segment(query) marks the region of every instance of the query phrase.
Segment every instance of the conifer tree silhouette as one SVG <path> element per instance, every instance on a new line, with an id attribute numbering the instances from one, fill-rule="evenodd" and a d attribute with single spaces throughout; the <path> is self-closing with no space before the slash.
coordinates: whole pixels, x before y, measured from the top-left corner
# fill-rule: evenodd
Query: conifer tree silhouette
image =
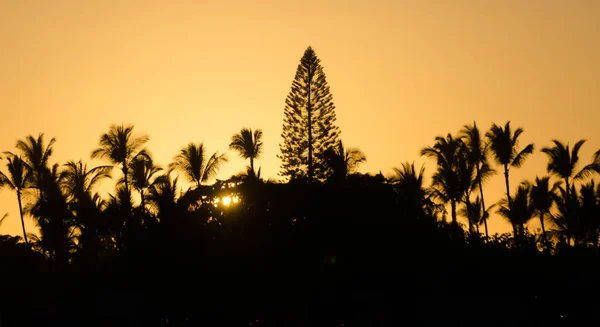
<path id="1" fill-rule="evenodd" d="M 312 48 L 308 47 L 300 61 L 290 92 L 287 97 L 286 102 L 282 136 L 284 141 L 280 146 L 282 165 L 280 175 L 291 179 L 325 180 L 326 168 L 324 164 L 326 151 L 337 144 L 339 137 L 339 130 L 335 123 L 336 119 L 333 102 L 325 74 L 318 58 Z"/>

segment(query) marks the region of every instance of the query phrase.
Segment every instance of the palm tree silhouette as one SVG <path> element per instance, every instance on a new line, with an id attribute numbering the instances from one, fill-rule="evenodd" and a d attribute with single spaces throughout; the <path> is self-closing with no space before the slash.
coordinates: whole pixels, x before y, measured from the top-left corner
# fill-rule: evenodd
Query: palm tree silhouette
<path id="1" fill-rule="evenodd" d="M 465 204 L 459 211 L 459 214 L 465 217 L 469 220 L 469 224 L 475 226 L 478 234 L 479 234 L 479 226 L 484 223 L 485 219 L 484 218 L 488 211 L 491 207 L 486 210 L 482 206 L 482 202 L 478 195 L 474 201 L 470 201 L 469 205 Z"/>
<path id="2" fill-rule="evenodd" d="M 483 221 L 486 237 L 488 237 L 488 227 L 487 223 L 488 215 L 485 206 L 484 196 L 482 184 L 495 172 L 490 166 L 487 159 L 488 144 L 483 141 L 480 131 L 473 121 L 473 126 L 465 125 L 461 133 L 469 152 L 468 155 L 470 160 L 474 163 L 476 171 L 476 183 L 479 189 L 480 197 L 481 220 Z"/>
<path id="3" fill-rule="evenodd" d="M 103 179 L 110 178 L 110 172 L 113 167 L 111 166 L 99 166 L 88 170 L 87 165 L 81 161 L 68 161 L 63 167 L 63 169 L 60 174 L 60 183 L 65 194 L 69 195 L 69 202 L 75 202 L 81 205 L 87 204 L 87 202 L 93 201 L 93 190 Z"/>
<path id="4" fill-rule="evenodd" d="M 123 192 L 130 194 L 129 182 L 129 166 L 132 159 L 138 156 L 147 156 L 146 149 L 142 147 L 149 139 L 147 135 L 137 136 L 133 135 L 134 126 L 130 125 L 126 126 L 122 125 L 111 125 L 108 132 L 101 135 L 99 142 L 99 147 L 94 150 L 91 155 L 91 159 L 98 158 L 103 158 L 107 157 L 111 163 L 120 167 L 123 174 L 124 186 Z M 124 216 L 129 236 L 128 241 L 132 240 L 134 226 L 132 220 L 131 206 L 122 210 L 127 213 Z M 130 206 L 132 201 L 127 201 L 122 203 Z M 127 197 L 131 198 L 131 194 Z"/>
<path id="5" fill-rule="evenodd" d="M 400 193 L 413 196 L 417 199 L 422 199 L 426 197 L 426 191 L 424 187 L 424 181 L 423 181 L 425 169 L 423 165 L 420 169 L 418 173 L 415 168 L 414 163 L 404 162 L 406 163 L 402 163 L 401 168 L 393 167 L 394 174 L 391 179 L 391 180 L 396 186 Z"/>
<path id="6" fill-rule="evenodd" d="M 178 194 L 178 179 L 177 177 L 173 179 L 168 175 L 163 175 L 158 177 L 149 189 L 149 200 L 153 209 L 161 219 L 161 223 L 172 223 L 174 216 L 177 216 L 178 204 L 177 206 Z"/>
<path id="7" fill-rule="evenodd" d="M 506 187 L 507 203 L 508 209 L 512 207 L 512 202 L 510 194 L 509 177 L 509 170 L 511 167 L 520 168 L 527 156 L 534 152 L 534 144 L 529 144 L 520 151 L 518 151 L 519 137 L 524 131 L 522 128 L 518 128 L 512 133 L 509 120 L 503 128 L 493 123 L 491 129 L 486 134 L 492 154 L 499 165 L 503 166 Z M 513 225 L 513 229 L 517 231 L 517 226 Z"/>
<path id="8" fill-rule="evenodd" d="M 467 212 L 471 212 L 470 207 L 472 203 L 471 198 L 471 193 L 478 187 L 476 170 L 477 162 L 473 161 L 469 155 L 469 151 L 461 138 L 460 155 L 458 156 L 457 171 L 459 178 L 459 187 L 462 192 L 462 196 L 461 200 L 467 208 Z M 470 233 L 474 232 L 473 227 L 472 220 L 468 218 L 469 230 Z M 476 219 L 476 221 L 480 221 L 480 219 Z"/>
<path id="9" fill-rule="evenodd" d="M 229 149 L 235 151 L 244 159 L 250 159 L 250 170 L 255 177 L 254 160 L 259 158 L 262 152 L 263 143 L 262 142 L 262 137 L 263 133 L 261 129 L 258 129 L 253 132 L 251 128 L 242 128 L 240 132 L 232 136 L 231 141 L 229 145 Z"/>
<path id="10" fill-rule="evenodd" d="M 555 200 L 557 209 L 557 213 L 550 216 L 553 227 L 551 234 L 566 239 L 566 244 L 571 244 L 571 239 L 576 246 L 582 235 L 581 227 L 582 227 L 580 220 L 581 206 L 575 186 L 571 184 L 570 196 L 566 197 L 567 191 L 561 186 L 558 187 L 559 193 Z"/>
<path id="11" fill-rule="evenodd" d="M 43 188 L 44 182 L 44 177 L 50 175 L 50 169 L 48 166 L 49 159 L 53 152 L 53 146 L 57 139 L 53 138 L 44 146 L 44 134 L 40 133 L 37 138 L 37 139 L 30 135 L 24 140 L 19 140 L 15 147 L 23 153 L 21 157 L 27 168 L 31 173 L 32 182 L 34 187 L 39 190 L 39 197 L 43 202 L 45 197 Z"/>
<path id="12" fill-rule="evenodd" d="M 102 212 L 106 219 L 108 232 L 114 236 L 115 240 L 115 247 L 120 250 L 123 250 L 125 245 L 124 238 L 132 235 L 133 223 L 131 222 L 132 218 L 131 209 L 133 207 L 133 203 L 131 193 L 124 188 L 124 183 L 116 185 L 114 194 L 109 194 L 109 198 L 102 203 L 103 210 Z M 129 233 L 124 233 L 124 223 L 127 228 L 126 231 Z"/>
<path id="13" fill-rule="evenodd" d="M 567 198 L 565 189 L 561 186 L 558 187 L 560 195 L 555 199 L 557 210 L 556 214 L 550 215 L 550 219 L 554 226 L 552 234 L 566 240 L 566 244 L 570 244 L 573 239 L 573 245 L 583 245 L 587 246 L 590 242 L 596 247 L 598 246 L 598 233 L 600 226 L 600 222 L 598 218 L 600 214 L 600 187 L 596 188 L 595 182 L 593 180 L 581 186 L 579 193 L 573 184 L 571 184 L 570 196 Z"/>
<path id="14" fill-rule="evenodd" d="M 425 216 L 434 217 L 440 208 L 435 205 L 431 199 L 431 195 L 425 187 L 424 184 L 424 174 L 425 168 L 423 167 L 417 172 L 413 163 L 406 162 L 401 164 L 400 168 L 393 167 L 394 174 L 390 179 L 397 191 L 402 202 L 404 210 L 408 215 L 416 218 L 420 218 Z"/>
<path id="15" fill-rule="evenodd" d="M 25 242 L 28 244 L 28 240 L 24 222 L 22 202 L 22 193 L 24 189 L 28 187 L 30 183 L 31 171 L 27 169 L 26 165 L 21 158 L 8 152 L 7 162 L 8 176 L 1 172 L 0 173 L 0 187 L 7 187 L 16 192 L 18 201 L 20 217 L 22 225 L 23 233 Z"/>
<path id="16" fill-rule="evenodd" d="M 101 203 L 99 195 L 93 191 L 102 180 L 109 178 L 113 166 L 100 166 L 88 170 L 87 165 L 81 161 L 69 161 L 64 165 L 59 178 L 60 185 L 65 195 L 67 195 L 67 201 L 75 216 L 75 225 L 80 232 L 78 236 L 78 243 L 81 252 L 89 261 L 93 268 L 100 247 L 99 234 L 99 228 L 101 213 L 100 205 Z"/>
<path id="17" fill-rule="evenodd" d="M 556 196 L 556 191 L 559 185 L 559 182 L 554 183 L 551 187 L 550 182 L 550 177 L 547 176 L 540 178 L 536 176 L 534 183 L 530 185 L 531 189 L 530 196 L 531 200 L 531 204 L 534 210 L 534 214 L 539 217 L 542 231 L 542 237 L 544 242 L 547 243 L 545 224 L 546 215 L 550 215 L 550 212 L 555 202 Z"/>
<path id="18" fill-rule="evenodd" d="M 440 136 L 436 137 L 434 146 L 423 148 L 420 154 L 425 156 L 435 158 L 437 162 L 438 169 L 432 177 L 433 181 L 431 186 L 432 194 L 444 203 L 450 202 L 451 206 L 452 223 L 457 227 L 457 217 L 456 206 L 462 197 L 464 192 L 461 181 L 460 163 L 461 155 L 464 160 L 463 142 L 458 138 L 454 138 L 450 133 L 445 138 Z"/>
<path id="19" fill-rule="evenodd" d="M 150 139 L 145 135 L 134 137 L 133 132 L 134 126 L 130 125 L 126 126 L 122 125 L 111 125 L 108 132 L 101 135 L 99 143 L 100 147 L 94 150 L 91 155 L 91 159 L 107 157 L 112 164 L 116 165 L 120 165 L 122 171 L 125 188 L 125 192 L 129 192 L 129 165 L 132 159 L 139 156 L 147 156 L 147 152 L 143 147 L 145 143 Z"/>
<path id="20" fill-rule="evenodd" d="M 569 145 L 565 145 L 557 140 L 553 140 L 554 146 L 552 147 L 546 147 L 541 150 L 544 153 L 548 155 L 549 161 L 547 167 L 547 171 L 563 179 L 565 183 L 566 197 L 569 198 L 569 191 L 571 186 L 569 182 L 570 179 L 579 180 L 586 178 L 598 171 L 595 162 L 582 168 L 579 172 L 575 173 L 576 167 L 579 160 L 579 156 L 578 154 L 585 140 L 580 140 L 574 145 L 572 150 L 569 152 Z"/>
<path id="21" fill-rule="evenodd" d="M 531 189 L 527 183 L 521 183 L 518 187 L 511 205 L 509 206 L 508 198 L 502 199 L 499 203 L 500 207 L 497 212 L 511 223 L 515 229 L 514 230 L 515 239 L 520 241 L 524 236 L 524 225 L 534 216 L 534 209 L 531 203 L 529 194 Z M 517 240 L 517 244 L 521 243 Z"/>
<path id="22" fill-rule="evenodd" d="M 596 187 L 595 181 L 591 180 L 590 182 L 581 186 L 580 191 L 580 224 L 582 228 L 585 242 L 591 242 L 596 247 L 598 246 L 598 242 L 600 225 L 600 220 L 598 219 L 600 216 L 600 187 Z"/>
<path id="23" fill-rule="evenodd" d="M 54 260 L 59 266 L 64 268 L 68 263 L 69 249 L 72 244 L 72 233 L 74 225 L 74 218 L 72 210 L 70 210 L 67 200 L 67 196 L 63 193 L 61 185 L 59 168 L 59 164 L 55 164 L 50 168 L 46 168 L 40 189 L 43 190 L 43 197 L 39 196 L 34 202 L 30 203 L 26 210 L 36 219 L 42 235 L 42 245 L 45 251 L 49 253 L 50 258 Z"/>
<path id="24" fill-rule="evenodd" d="M 145 213 L 145 202 L 147 195 L 147 191 L 163 169 L 154 165 L 153 161 L 150 154 L 137 156 L 131 160 L 130 167 L 129 166 L 132 187 L 140 193 L 141 200 L 140 207 L 143 213 Z M 118 182 L 123 183 L 125 179 L 122 179 Z"/>
<path id="25" fill-rule="evenodd" d="M 355 171 L 361 163 L 366 161 L 366 157 L 358 148 L 344 148 L 342 141 L 341 140 L 333 147 L 325 151 L 325 170 L 331 172 L 330 178 L 334 180 L 342 180 Z"/>
<path id="26" fill-rule="evenodd" d="M 174 162 L 169 165 L 171 170 L 177 170 L 183 173 L 190 182 L 195 183 L 198 189 L 204 181 L 205 182 L 215 177 L 221 165 L 228 161 L 225 153 L 220 155 L 216 152 L 209 158 L 207 159 L 203 142 L 197 145 L 193 143 L 189 143 L 188 145 L 180 150 L 180 154 L 174 157 Z"/>

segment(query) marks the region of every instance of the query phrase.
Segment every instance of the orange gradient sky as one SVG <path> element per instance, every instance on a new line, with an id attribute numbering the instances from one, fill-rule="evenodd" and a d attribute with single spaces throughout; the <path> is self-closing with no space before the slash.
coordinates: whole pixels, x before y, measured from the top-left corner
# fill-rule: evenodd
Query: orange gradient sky
<path id="1" fill-rule="evenodd" d="M 418 155 L 421 148 L 432 143 L 435 135 L 455 132 L 475 119 L 482 128 L 511 119 L 514 126 L 525 127 L 522 143 L 534 142 L 538 150 L 555 138 L 573 143 L 582 138 L 588 139 L 580 154 L 586 164 L 600 147 L 600 1 L 507 0 L 321 1 L 156 1 L 0 0 L 0 151 L 13 151 L 16 139 L 41 132 L 57 139 L 52 162 L 86 159 L 110 124 L 130 123 L 151 138 L 148 146 L 158 163 L 164 166 L 188 141 L 204 142 L 210 151 L 226 151 L 231 136 L 243 126 L 264 129 L 264 157 L 257 162 L 265 177 L 277 177 L 280 136 L 284 104 L 299 60 L 308 44 L 314 47 L 320 57 L 331 88 L 344 144 L 359 147 L 369 158 L 360 171 L 386 174 L 404 161 L 427 162 Z M 7 189 L 0 192 L 0 215 L 11 214 L 0 230 L 1 234 L 21 234 L 16 196 Z M 521 169 L 511 172 L 512 185 L 545 173 L 546 156 L 537 151 Z M 500 173 L 486 185 L 487 204 L 501 198 L 504 184 Z M 230 162 L 223 167 L 219 177 L 223 179 L 242 170 L 246 162 L 229 152 Z M 490 223 L 492 232 L 508 232 L 511 226 L 495 215 Z M 27 227 L 33 232 L 33 220 L 27 217 Z M 430 175 L 434 166 L 431 161 L 426 166 Z M 0 167 L 6 173 L 5 160 Z"/>

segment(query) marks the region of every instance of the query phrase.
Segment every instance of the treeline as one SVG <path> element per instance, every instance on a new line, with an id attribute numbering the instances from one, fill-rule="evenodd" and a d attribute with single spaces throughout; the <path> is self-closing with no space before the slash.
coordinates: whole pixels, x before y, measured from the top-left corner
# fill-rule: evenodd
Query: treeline
<path id="1" fill-rule="evenodd" d="M 0 174 L 0 186 L 15 193 L 22 224 L 22 236 L 0 236 L 0 279 L 3 283 L 0 301 L 0 325 L 40 326 L 45 325 L 73 326 L 234 325 L 252 326 L 319 325 L 432 325 L 478 326 L 486 319 L 505 326 L 582 324 L 598 318 L 588 295 L 596 292 L 599 257 L 600 189 L 593 181 L 600 171 L 600 149 L 591 160 L 578 167 L 582 139 L 572 147 L 559 141 L 540 150 L 548 156 L 547 175 L 516 184 L 509 172 L 520 167 L 535 148 L 533 144 L 519 145 L 523 129 L 493 124 L 488 131 L 480 131 L 476 124 L 464 126 L 458 133 L 436 137 L 433 144 L 422 149 L 421 154 L 437 161 L 431 185 L 424 184 L 424 169 L 407 162 L 394 169 L 393 176 L 356 173 L 358 167 L 367 157 L 358 149 L 344 147 L 337 127 L 333 101 L 323 69 L 313 49 L 309 47 L 301 58 L 286 102 L 280 151 L 282 181 L 264 180 L 256 163 L 262 152 L 262 131 L 245 128 L 232 136 L 229 148 L 250 162 L 244 172 L 222 181 L 217 178 L 220 167 L 227 162 L 227 155 L 217 152 L 209 155 L 203 142 L 184 145 L 168 166 L 157 166 L 145 145 L 149 136 L 135 134 L 133 126 L 114 125 L 100 137 L 98 147 L 91 152 L 91 158 L 104 160 L 106 165 L 90 168 L 84 161 L 51 162 L 56 139 L 45 140 L 43 133 L 17 141 L 15 150 L 4 153 L 6 168 Z M 504 174 L 506 198 L 493 204 L 485 196 L 487 179 L 494 173 Z M 489 213 L 495 211 L 512 223 L 513 234 L 490 235 L 488 227 Z M 106 198 L 98 194 L 98 185 L 111 179 L 115 187 Z M 543 232 L 534 235 L 525 227 L 533 219 L 539 219 Z M 25 230 L 24 215 L 36 221 L 37 233 Z"/>
<path id="2" fill-rule="evenodd" d="M 111 126 L 91 156 L 104 159 L 111 165 L 88 168 L 84 162 L 50 163 L 55 140 L 45 141 L 43 134 L 19 141 L 15 152 L 6 154 L 7 171 L 1 175 L 3 185 L 14 190 L 23 212 L 35 220 L 40 230 L 35 234 L 24 232 L 23 238 L 4 236 L 0 245 L 5 277 L 20 282 L 8 285 L 15 295 L 3 301 L 9 309 L 19 304 L 17 312 L 3 311 L 4 318 L 34 324 L 50 317 L 62 316 L 65 324 L 83 319 L 125 320 L 124 325 L 201 313 L 193 319 L 233 319 L 240 322 L 260 314 L 272 320 L 276 312 L 288 310 L 302 317 L 277 319 L 316 319 L 317 312 L 335 320 L 348 315 L 345 305 L 368 311 L 362 319 L 374 313 L 354 302 L 349 294 L 361 289 L 354 275 L 395 271 L 405 282 L 384 276 L 385 284 L 378 287 L 381 304 L 396 303 L 390 291 L 404 288 L 405 296 L 418 297 L 424 289 L 436 298 L 467 281 L 470 288 L 501 273 L 515 287 L 513 296 L 533 296 L 533 289 L 519 290 L 522 277 L 509 277 L 518 272 L 538 276 L 538 286 L 554 282 L 570 269 L 596 272 L 600 191 L 591 178 L 598 172 L 598 151 L 593 161 L 576 171 L 582 140 L 571 149 L 556 140 L 553 147 L 543 148 L 549 159 L 548 170 L 553 176 L 522 183 L 496 209 L 514 225 L 513 235 L 488 235 L 484 230 L 490 209 L 482 205 L 486 179 L 496 168 L 505 174 L 508 189 L 510 168 L 518 168 L 534 146 L 518 147 L 520 128 L 512 132 L 509 123 L 501 127 L 494 125 L 485 135 L 474 125 L 467 126 L 455 136 L 439 137 L 421 152 L 436 159 L 437 167 L 430 186 L 423 183 L 424 170 L 407 163 L 395 168 L 393 176 L 361 174 L 354 171 L 366 157 L 357 150 L 346 150 L 341 143 L 329 151 L 323 164 L 326 181 L 297 178 L 286 182 L 265 181 L 254 167 L 262 148 L 262 132 L 245 129 L 232 137 L 231 148 L 250 161 L 247 172 L 211 183 L 227 156 L 216 152 L 208 157 L 203 144 L 187 144 L 166 168 L 156 167 L 145 144 L 149 137 L 135 135 L 132 126 Z M 99 184 L 112 176 L 116 186 L 107 199 L 95 192 Z M 535 217 L 546 223 L 545 232 L 536 236 L 523 226 Z M 296 309 L 324 298 L 335 310 L 325 314 L 323 307 Z M 467 318 L 450 309 L 451 319 L 476 319 L 476 313 Z M 403 321 L 386 308 L 386 320 Z M 235 313 L 219 313 L 225 302 Z M 41 294 L 46 300 L 40 302 L 28 294 Z M 481 315 L 495 310 L 481 307 Z M 536 296 L 551 296 L 536 289 Z M 23 311 L 29 318 L 13 315 Z M 571 259 L 586 255 L 590 260 Z M 477 306 L 477 297 L 467 303 Z M 458 224 L 461 216 L 468 224 Z"/>

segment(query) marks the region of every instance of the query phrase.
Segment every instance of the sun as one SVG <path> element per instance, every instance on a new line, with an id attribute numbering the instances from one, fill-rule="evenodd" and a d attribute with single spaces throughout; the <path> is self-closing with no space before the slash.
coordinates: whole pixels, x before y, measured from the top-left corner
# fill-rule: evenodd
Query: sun
<path id="1" fill-rule="evenodd" d="M 229 206 L 232 201 L 232 198 L 229 196 L 225 196 L 227 197 L 223 197 L 222 200 L 223 205 L 228 206 Z"/>

